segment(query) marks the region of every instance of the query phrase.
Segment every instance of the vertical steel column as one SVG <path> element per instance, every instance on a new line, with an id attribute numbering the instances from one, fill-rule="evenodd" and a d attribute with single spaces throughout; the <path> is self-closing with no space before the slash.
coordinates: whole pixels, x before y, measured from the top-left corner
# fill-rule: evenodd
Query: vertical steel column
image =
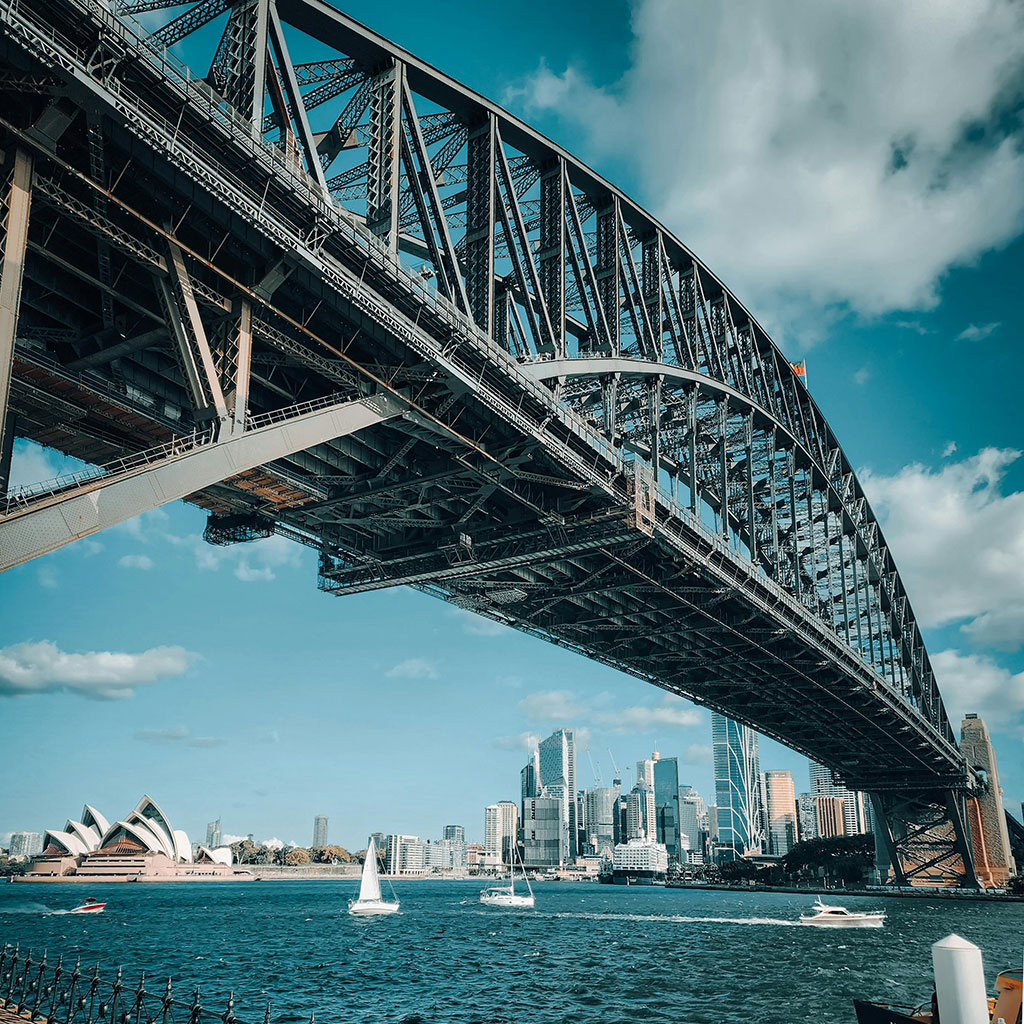
<path id="1" fill-rule="evenodd" d="M 232 7 L 226 32 L 225 75 L 224 97 L 253 127 L 254 133 L 261 135 L 264 105 L 266 60 L 268 40 L 268 0 L 244 0 Z"/>
<path id="2" fill-rule="evenodd" d="M 818 598 L 817 579 L 818 579 L 817 550 L 815 533 L 814 496 L 815 491 L 813 485 L 813 470 L 806 474 L 808 522 L 809 558 L 812 604 L 817 602 Z"/>
<path id="3" fill-rule="evenodd" d="M 768 434 L 770 450 L 768 470 L 769 476 L 769 493 L 771 512 L 771 532 L 773 578 L 779 583 L 780 562 L 779 539 L 776 470 L 777 438 L 777 428 L 773 426 Z"/>
<path id="4" fill-rule="evenodd" d="M 654 478 L 654 487 L 658 486 L 661 460 L 660 449 L 661 416 L 662 396 L 662 384 L 663 378 L 659 375 L 650 380 L 648 393 L 651 461 Z"/>
<path id="5" fill-rule="evenodd" d="M 745 449 L 747 468 L 746 479 L 748 526 L 748 545 L 751 561 L 756 563 L 758 556 L 758 544 L 756 534 L 753 471 L 753 413 L 748 413 L 744 419 L 745 431 Z"/>
<path id="6" fill-rule="evenodd" d="M 847 645 L 851 647 L 849 613 L 847 587 L 844 543 L 845 532 L 843 528 L 843 515 L 840 511 L 839 518 L 839 534 L 838 538 L 840 573 L 840 581 L 842 592 L 842 600 L 844 631 L 844 638 Z"/>
<path id="7" fill-rule="evenodd" d="M 3 232 L 3 249 L 0 264 L 0 454 L 5 455 L 0 464 L 0 494 L 6 493 L 9 470 L 9 452 L 13 443 L 13 418 L 8 416 L 9 395 L 13 370 L 13 361 L 25 260 L 32 187 L 32 156 L 28 151 L 18 148 L 13 151 L 13 164 L 10 171 L 7 195 L 3 197 L 4 207 L 0 228 Z M 8 161 L 12 155 L 9 150 Z"/>
<path id="8" fill-rule="evenodd" d="M 235 366 L 234 386 L 228 397 L 232 417 L 231 424 L 232 435 L 236 435 L 244 431 L 246 414 L 248 407 L 252 342 L 251 313 L 251 301 L 244 297 L 240 302 L 237 337 L 237 352 Z"/>
<path id="9" fill-rule="evenodd" d="M 557 356 L 566 356 L 565 310 L 566 216 L 565 196 L 566 176 L 564 159 L 558 156 L 554 163 L 542 171 L 540 181 L 540 247 L 538 256 L 541 297 L 548 310 Z"/>
<path id="10" fill-rule="evenodd" d="M 862 616 L 860 604 L 860 587 L 858 569 L 857 537 L 855 532 L 851 557 L 851 569 L 853 580 L 854 609 L 856 618 L 857 632 L 857 647 L 863 659 L 864 656 L 863 643 Z"/>
<path id="11" fill-rule="evenodd" d="M 729 523 L 729 516 L 728 435 L 728 401 L 724 399 L 719 403 L 720 451 L 721 529 L 721 535 L 728 546 L 730 538 Z"/>
<path id="12" fill-rule="evenodd" d="M 400 145 L 402 98 L 404 83 L 405 65 L 396 61 L 373 79 L 370 103 L 370 135 L 368 147 L 367 227 L 385 242 L 392 252 L 397 253 L 399 229 Z"/>
<path id="13" fill-rule="evenodd" d="M 699 501 L 699 483 L 697 461 L 697 444 L 698 418 L 697 414 L 698 390 L 698 385 L 694 384 L 689 397 L 687 412 L 688 416 L 688 453 L 690 477 L 690 509 L 695 519 L 699 520 L 700 516 Z"/>
<path id="14" fill-rule="evenodd" d="M 472 315 L 478 327 L 493 337 L 495 200 L 496 196 L 495 165 L 496 127 L 494 114 L 488 113 L 484 122 L 469 133 L 467 151 L 467 195 L 466 199 L 467 225 L 465 237 L 466 265 L 466 289 Z"/>
<path id="15" fill-rule="evenodd" d="M 788 466 L 789 498 L 791 525 L 792 562 L 794 579 L 794 595 L 798 601 L 802 599 L 802 590 L 800 573 L 798 524 L 796 506 L 795 479 L 796 470 L 794 450 L 788 451 Z"/>
<path id="16" fill-rule="evenodd" d="M 656 233 L 643 240 L 641 252 L 641 275 L 643 299 L 652 331 L 655 348 L 654 357 L 659 362 L 663 361 L 664 347 L 665 319 L 661 284 L 662 276 L 661 254 L 662 248 L 660 236 Z"/>
<path id="17" fill-rule="evenodd" d="M 605 204 L 596 211 L 597 242 L 595 271 L 600 301 L 610 334 L 608 340 L 602 339 L 602 347 L 610 346 L 610 353 L 619 355 L 620 316 L 619 201 L 617 196 L 609 196 Z"/>
<path id="18" fill-rule="evenodd" d="M 618 374 L 612 374 L 602 379 L 602 392 L 604 408 L 605 431 L 609 438 L 614 438 L 617 432 L 618 396 Z"/>

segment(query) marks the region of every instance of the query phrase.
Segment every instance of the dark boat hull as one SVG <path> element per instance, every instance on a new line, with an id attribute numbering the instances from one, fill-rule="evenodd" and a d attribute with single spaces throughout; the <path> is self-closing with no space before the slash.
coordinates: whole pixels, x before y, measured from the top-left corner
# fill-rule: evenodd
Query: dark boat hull
<path id="1" fill-rule="evenodd" d="M 883 1004 L 854 1000 L 857 1024 L 921 1024 L 922 1018 L 913 1016 L 903 1012 L 903 1008 L 895 1008 Z"/>

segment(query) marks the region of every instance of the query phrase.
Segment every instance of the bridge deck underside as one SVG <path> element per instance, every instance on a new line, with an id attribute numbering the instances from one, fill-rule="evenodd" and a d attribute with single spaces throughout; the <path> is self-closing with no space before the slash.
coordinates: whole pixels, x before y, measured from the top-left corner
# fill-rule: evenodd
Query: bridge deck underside
<path id="1" fill-rule="evenodd" d="M 95 465 L 150 448 L 214 421 L 219 389 L 229 400 L 241 383 L 237 337 L 252 330 L 245 376 L 247 414 L 254 415 L 313 400 L 395 393 L 410 410 L 402 417 L 267 463 L 189 496 L 212 514 L 207 539 L 217 544 L 277 532 L 318 550 L 321 588 L 336 595 L 409 584 L 720 710 L 835 768 L 852 785 L 869 790 L 963 786 L 964 770 L 941 710 L 922 684 L 922 653 L 878 644 L 879 666 L 870 666 L 850 638 L 875 620 L 896 614 L 892 603 L 846 612 L 847 592 L 822 595 L 822 561 L 813 543 L 846 513 L 807 491 L 808 524 L 791 523 L 785 558 L 777 522 L 774 545 L 750 543 L 760 524 L 747 517 L 747 546 L 758 548 L 758 564 L 662 494 L 645 499 L 635 456 L 566 406 L 558 383 L 538 384 L 501 347 L 473 338 L 452 307 L 431 299 L 397 260 L 366 243 L 352 217 L 310 199 L 279 166 L 268 171 L 245 137 L 188 102 L 145 62 L 104 57 L 104 34 L 95 31 L 78 46 L 95 64 L 95 74 L 60 66 L 11 32 L 0 35 L 0 140 L 6 177 L 14 152 L 32 154 L 34 181 L 10 402 L 18 433 Z M 729 471 L 753 456 L 722 406 L 723 435 L 701 440 L 730 493 Z M 91 32 L 74 0 L 22 4 L 71 39 Z M 179 300 L 194 310 L 211 356 L 209 379 L 189 379 L 188 317 L 174 317 Z M 792 594 L 768 577 L 800 559 Z M 859 585 L 882 587 L 855 537 L 853 551 L 866 567 Z M 825 551 L 825 569 L 837 577 L 844 568 Z M 575 383 L 572 394 L 585 409 L 587 383 Z M 116 67 L 117 91 L 102 84 Z M 757 508 L 768 509 L 761 480 Z"/>

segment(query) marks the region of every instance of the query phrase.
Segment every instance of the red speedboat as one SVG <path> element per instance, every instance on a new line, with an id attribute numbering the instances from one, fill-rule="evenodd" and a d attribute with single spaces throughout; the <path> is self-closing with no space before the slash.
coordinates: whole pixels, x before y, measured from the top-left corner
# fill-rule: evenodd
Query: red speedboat
<path id="1" fill-rule="evenodd" d="M 106 902 L 100 902 L 94 898 L 89 897 L 80 905 L 72 909 L 71 913 L 76 914 L 92 914 L 101 913 L 105 910 Z"/>

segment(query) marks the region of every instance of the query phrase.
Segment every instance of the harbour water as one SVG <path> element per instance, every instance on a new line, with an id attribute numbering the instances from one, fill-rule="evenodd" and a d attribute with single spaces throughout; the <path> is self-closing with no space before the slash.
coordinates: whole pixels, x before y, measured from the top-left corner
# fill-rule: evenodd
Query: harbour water
<path id="1" fill-rule="evenodd" d="M 403 911 L 392 917 L 361 919 L 346 914 L 355 882 L 257 882 L 122 885 L 20 884 L 0 886 L 0 940 L 81 959 L 84 968 L 98 964 L 108 980 L 123 965 L 129 985 L 145 970 L 148 985 L 172 977 L 177 998 L 187 1000 L 198 983 L 205 1007 L 221 1010 L 230 991 L 235 995 L 235 1012 L 242 1020 L 258 1024 L 271 997 L 275 1024 L 307 1021 L 314 1010 L 318 1024 L 469 1024 L 475 1022 L 606 1024 L 664 1021 L 676 1024 L 853 1024 L 853 996 L 912 1003 L 927 998 L 931 983 L 930 944 L 953 931 L 981 946 L 989 983 L 999 969 L 1020 965 L 1024 940 L 1024 904 L 843 897 L 849 908 L 878 907 L 889 915 L 884 929 L 834 931 L 799 926 L 796 919 L 814 901 L 812 896 L 547 883 L 536 884 L 537 910 L 497 911 L 478 905 L 479 882 L 396 883 Z M 87 918 L 67 913 L 87 895 L 109 900 L 106 914 Z"/>

